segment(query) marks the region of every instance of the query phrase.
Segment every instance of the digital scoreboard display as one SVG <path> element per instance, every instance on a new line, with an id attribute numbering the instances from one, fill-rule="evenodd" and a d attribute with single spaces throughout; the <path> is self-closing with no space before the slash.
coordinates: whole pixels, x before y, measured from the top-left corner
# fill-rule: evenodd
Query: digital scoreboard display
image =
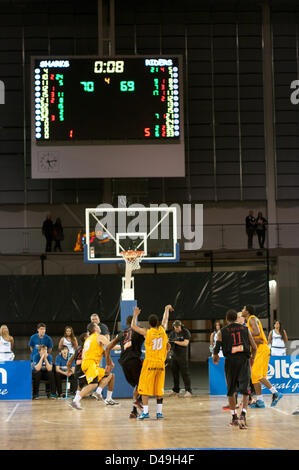
<path id="1" fill-rule="evenodd" d="M 183 74 L 183 56 L 149 56 L 134 55 L 125 57 L 69 56 L 31 56 L 31 178 L 136 178 L 185 177 L 185 160 Z"/>
<path id="2" fill-rule="evenodd" d="M 34 60 L 34 126 L 36 142 L 42 144 L 52 142 L 72 143 L 122 141 L 152 141 L 162 141 L 175 142 L 180 138 L 181 130 L 180 66 L 178 57 L 132 57 L 122 58 L 83 58 L 79 57 L 61 58 L 43 58 Z"/>

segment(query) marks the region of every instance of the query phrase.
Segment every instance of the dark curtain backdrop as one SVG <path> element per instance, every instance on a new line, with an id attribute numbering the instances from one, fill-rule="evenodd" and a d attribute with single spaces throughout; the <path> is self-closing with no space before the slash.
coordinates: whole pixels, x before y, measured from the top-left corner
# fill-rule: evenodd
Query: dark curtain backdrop
<path id="1" fill-rule="evenodd" d="M 66 276 L 1 276 L 0 289 L 0 321 L 9 323 L 44 322 L 52 323 L 75 322 L 84 322 L 88 320 L 91 313 L 96 312 L 100 313 L 102 322 L 115 322 L 120 313 L 121 276 L 115 275 L 78 275 Z M 258 316 L 262 318 L 267 317 L 267 279 L 265 271 L 221 272 L 149 274 L 139 274 L 135 276 L 135 296 L 142 311 L 140 320 L 146 320 L 150 313 L 162 314 L 165 305 L 171 304 L 176 308 L 172 318 L 178 318 L 187 320 L 198 319 L 222 319 L 229 308 L 239 310 L 247 303 L 253 304 L 256 308 Z"/>

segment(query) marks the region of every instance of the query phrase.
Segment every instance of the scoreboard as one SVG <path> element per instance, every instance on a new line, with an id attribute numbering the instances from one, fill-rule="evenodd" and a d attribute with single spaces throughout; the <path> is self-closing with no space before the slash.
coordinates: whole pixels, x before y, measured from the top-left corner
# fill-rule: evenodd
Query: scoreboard
<path id="1" fill-rule="evenodd" d="M 129 177 L 184 176 L 183 82 L 182 75 L 182 62 L 180 56 L 162 56 L 148 57 L 140 56 L 118 57 L 33 57 L 31 64 L 31 84 L 32 106 L 31 120 L 32 178 Z"/>

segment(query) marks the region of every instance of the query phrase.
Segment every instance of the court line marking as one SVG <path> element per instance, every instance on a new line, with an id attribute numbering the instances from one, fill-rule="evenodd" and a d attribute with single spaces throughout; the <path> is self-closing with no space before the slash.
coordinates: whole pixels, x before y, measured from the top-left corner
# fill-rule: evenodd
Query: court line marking
<path id="1" fill-rule="evenodd" d="M 18 404 L 16 404 L 14 408 L 11 412 L 6 420 L 6 422 L 9 422 L 11 418 L 12 418 L 20 404 L 19 402 Z"/>
<path id="2" fill-rule="evenodd" d="M 276 408 L 272 407 L 273 411 L 274 411 L 284 414 L 288 416 L 291 414 L 287 412 Z"/>

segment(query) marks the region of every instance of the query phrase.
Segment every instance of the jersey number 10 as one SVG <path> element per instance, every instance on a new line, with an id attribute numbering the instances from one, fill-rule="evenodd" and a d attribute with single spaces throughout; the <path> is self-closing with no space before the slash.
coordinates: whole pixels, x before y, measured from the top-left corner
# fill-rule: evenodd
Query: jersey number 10
<path id="1" fill-rule="evenodd" d="M 161 337 L 157 338 L 155 338 L 152 340 L 153 346 L 152 344 L 152 348 L 153 352 L 155 350 L 161 350 L 163 345 L 163 338 Z"/>

